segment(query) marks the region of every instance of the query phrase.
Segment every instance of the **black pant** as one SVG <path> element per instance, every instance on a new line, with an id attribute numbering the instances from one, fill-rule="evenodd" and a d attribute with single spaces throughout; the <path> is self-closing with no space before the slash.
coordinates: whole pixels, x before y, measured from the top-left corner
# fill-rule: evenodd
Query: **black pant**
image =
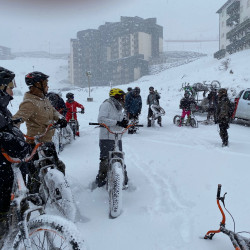
<path id="1" fill-rule="evenodd" d="M 223 143 L 227 143 L 228 141 L 228 134 L 227 129 L 229 128 L 229 124 L 226 122 L 221 122 L 223 123 L 219 123 L 220 132 L 220 136 L 222 140 Z"/>
<path id="2" fill-rule="evenodd" d="M 10 162 L 8 162 L 3 160 L 2 157 L 4 156 L 0 156 L 1 163 L 0 164 L 0 214 L 3 213 L 5 213 L 9 211 L 10 205 L 11 194 L 13 183 L 14 177 Z"/>

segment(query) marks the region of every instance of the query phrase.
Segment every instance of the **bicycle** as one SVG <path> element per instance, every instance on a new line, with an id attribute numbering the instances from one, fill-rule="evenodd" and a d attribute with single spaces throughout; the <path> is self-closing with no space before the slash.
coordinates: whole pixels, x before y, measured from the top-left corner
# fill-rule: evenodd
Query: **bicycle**
<path id="1" fill-rule="evenodd" d="M 152 117 L 148 118 L 151 120 L 151 126 L 154 126 L 155 122 L 155 120 L 156 120 L 160 117 L 165 115 L 165 111 L 160 105 L 156 104 L 152 104 L 150 107 L 152 111 L 153 115 L 152 113 Z"/>
<path id="2" fill-rule="evenodd" d="M 221 201 L 223 205 L 225 210 L 229 213 L 232 218 L 234 218 L 232 216 L 226 208 L 225 205 L 225 196 L 227 193 L 224 194 L 223 197 L 220 197 L 221 189 L 222 184 L 218 184 L 217 193 L 217 204 L 220 211 L 222 215 L 222 220 L 220 223 L 220 228 L 217 230 L 212 230 L 208 231 L 204 237 L 204 239 L 208 239 L 212 240 L 213 236 L 217 233 L 219 233 L 221 232 L 227 235 L 230 239 L 235 249 L 236 250 L 250 250 L 250 239 L 240 235 L 240 233 L 250 233 L 248 232 L 241 232 L 235 233 L 235 225 L 234 227 L 234 231 L 229 230 L 225 228 L 226 217 L 224 212 L 220 204 Z"/>
<path id="3" fill-rule="evenodd" d="M 36 146 L 39 145 L 37 152 L 38 156 L 38 160 L 34 160 L 34 165 L 38 172 L 38 178 L 33 178 L 32 181 L 40 183 L 39 193 L 36 194 L 38 198 L 41 197 L 44 204 L 51 208 L 56 208 L 59 212 L 61 214 L 69 220 L 75 222 L 77 212 L 77 208 L 73 197 L 71 189 L 67 180 L 63 173 L 59 171 L 55 163 L 55 160 L 53 156 L 46 156 L 44 150 L 47 150 L 47 146 L 46 143 L 40 143 L 39 139 L 43 137 L 50 129 L 54 129 L 55 125 L 49 124 L 46 130 L 43 134 L 32 137 L 24 136 L 30 140 L 34 140 Z"/>
<path id="4" fill-rule="evenodd" d="M 9 231 L 8 233 L 2 249 L 24 249 L 28 250 L 37 249 L 57 249 L 55 250 L 64 249 L 81 250 L 86 249 L 84 241 L 82 241 L 77 230 L 77 229 L 73 223 L 60 217 L 56 216 L 46 215 L 44 206 L 41 201 L 40 197 L 35 194 L 29 194 L 29 191 L 26 186 L 21 172 L 19 168 L 21 163 L 26 163 L 30 161 L 41 146 L 42 147 L 43 143 L 37 143 L 31 154 L 23 159 L 13 158 L 6 153 L 2 149 L 1 152 L 6 159 L 10 162 L 13 170 L 14 178 L 9 215 Z M 46 171 L 46 166 L 40 171 Z M 32 215 L 36 216 L 30 219 Z M 40 136 L 34 137 L 39 139 Z M 37 212 L 40 214 L 37 216 Z"/>
<path id="5" fill-rule="evenodd" d="M 79 128 L 79 124 L 77 120 L 75 119 L 73 114 L 77 113 L 81 113 L 82 114 L 81 112 L 69 112 L 72 114 L 71 118 L 68 123 L 69 123 L 71 130 L 72 128 L 73 133 L 73 137 L 75 140 L 76 134 Z"/>
<path id="6" fill-rule="evenodd" d="M 115 218 L 119 216 L 121 214 L 122 210 L 122 190 L 126 189 L 125 182 L 124 184 L 125 176 L 125 169 L 124 156 L 124 152 L 120 151 L 118 143 L 119 143 L 119 139 L 121 140 L 122 135 L 131 127 L 133 126 L 137 126 L 141 127 L 144 125 L 132 124 L 128 125 L 126 128 L 121 131 L 111 131 L 109 127 L 106 124 L 102 123 L 89 123 L 89 125 L 98 125 L 99 127 L 103 127 L 107 129 L 109 133 L 113 134 L 115 137 L 115 141 L 114 150 L 109 152 L 109 163 L 107 175 L 107 188 L 109 196 L 109 215 L 111 218 Z"/>
<path id="7" fill-rule="evenodd" d="M 191 113 L 189 117 L 188 115 L 186 119 L 185 117 L 183 121 L 181 121 L 182 119 L 180 115 L 175 115 L 173 119 L 173 123 L 178 126 L 190 126 L 194 128 L 198 128 L 198 122 L 195 117 L 191 109 Z"/>

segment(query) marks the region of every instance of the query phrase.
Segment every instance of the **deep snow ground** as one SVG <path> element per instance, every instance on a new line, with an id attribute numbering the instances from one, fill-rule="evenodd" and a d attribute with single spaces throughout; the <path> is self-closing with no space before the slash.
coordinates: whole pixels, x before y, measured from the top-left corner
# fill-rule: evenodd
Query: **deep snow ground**
<path id="1" fill-rule="evenodd" d="M 118 87 L 125 90 L 129 86 L 139 86 L 144 104 L 140 122 L 146 126 L 147 112 L 146 99 L 148 92 L 148 87 L 152 85 L 161 93 L 161 105 L 166 111 L 166 115 L 163 119 L 163 127 L 140 128 L 139 133 L 134 135 L 125 134 L 123 138 L 123 144 L 130 183 L 129 189 L 124 192 L 123 213 L 117 219 L 108 219 L 108 195 L 105 188 L 95 189 L 92 193 L 89 187 L 90 183 L 94 180 L 98 170 L 99 157 L 98 136 L 99 130 L 87 124 L 97 120 L 99 106 L 108 96 L 109 87 L 93 87 L 91 94 L 95 100 L 91 103 L 86 102 L 89 92 L 85 89 L 73 90 L 75 94 L 75 100 L 85 105 L 86 114 L 78 116 L 81 136 L 67 146 L 59 156 L 67 165 L 67 174 L 83 217 L 83 222 L 76 223 L 83 237 L 87 242 L 91 250 L 103 249 L 108 250 L 170 250 L 213 249 L 224 250 L 233 249 L 229 238 L 221 234 L 216 235 L 212 241 L 201 239 L 209 229 L 218 229 L 221 216 L 216 204 L 216 192 L 218 183 L 222 183 L 222 193 L 227 192 L 226 201 L 226 206 L 233 215 L 236 222 L 236 231 L 250 230 L 249 215 L 250 204 L 249 193 L 250 127 L 236 124 L 230 124 L 229 135 L 230 146 L 222 149 L 217 125 L 206 126 L 202 125 L 195 129 L 187 127 L 180 128 L 173 125 L 172 120 L 175 114 L 180 114 L 179 101 L 183 94 L 180 90 L 182 82 L 191 82 L 219 80 L 223 86 L 238 91 L 249 86 L 250 74 L 248 63 L 250 58 L 250 49 L 231 56 L 230 67 L 228 71 L 218 70 L 221 62 L 209 57 L 202 58 L 189 64 L 167 70 L 157 75 L 144 77 L 134 83 Z M 61 61 L 48 61 L 44 64 L 51 71 L 50 88 L 61 88 L 61 84 L 57 84 L 58 80 L 64 79 L 62 75 L 56 77 L 53 72 L 57 72 L 65 62 Z M 25 71 L 25 63 L 18 65 L 15 61 L 1 61 L 2 65 L 15 71 L 18 76 Z M 23 96 L 16 96 L 12 103 L 11 109 L 14 114 Z M 227 227 L 233 229 L 232 221 L 227 214 Z M 40 65 L 39 71 L 46 70 L 45 66 Z M 19 90 L 24 93 L 25 85 Z M 228 72 L 233 68 L 234 74 Z M 202 115 L 199 120 L 205 119 Z"/>

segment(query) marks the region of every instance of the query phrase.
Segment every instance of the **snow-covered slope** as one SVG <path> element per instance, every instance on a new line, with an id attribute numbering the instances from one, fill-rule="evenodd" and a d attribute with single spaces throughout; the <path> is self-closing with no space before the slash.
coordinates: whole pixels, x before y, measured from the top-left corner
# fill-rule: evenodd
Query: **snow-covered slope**
<path id="1" fill-rule="evenodd" d="M 67 165 L 66 171 L 84 220 L 76 224 L 91 250 L 139 250 L 174 250 L 213 249 L 224 250 L 233 249 L 229 238 L 221 234 L 216 235 L 212 241 L 201 239 L 209 229 L 218 229 L 221 216 L 216 204 L 216 192 L 218 183 L 222 183 L 222 192 L 227 191 L 226 202 L 227 207 L 233 215 L 236 222 L 236 231 L 250 230 L 249 215 L 250 206 L 249 191 L 250 127 L 230 124 L 229 135 L 230 146 L 222 149 L 217 125 L 206 126 L 201 124 L 197 129 L 174 126 L 172 121 L 175 114 L 180 114 L 179 101 L 183 94 L 180 90 L 182 82 L 188 82 L 192 83 L 205 81 L 220 80 L 222 87 L 234 88 L 237 92 L 246 87 L 250 87 L 250 73 L 249 69 L 250 49 L 230 56 L 231 60 L 227 71 L 220 70 L 221 62 L 209 56 L 179 67 L 169 69 L 153 76 L 146 76 L 135 82 L 128 85 L 116 86 L 126 90 L 128 86 L 141 88 L 141 94 L 143 101 L 143 108 L 140 121 L 146 127 L 140 128 L 139 133 L 134 135 L 125 134 L 123 138 L 125 157 L 129 178 L 129 189 L 124 191 L 123 212 L 119 218 L 109 220 L 108 213 L 108 195 L 105 188 L 95 189 L 92 193 L 89 187 L 90 183 L 94 180 L 97 173 L 99 160 L 98 129 L 87 124 L 96 121 L 100 104 L 108 97 L 109 87 L 93 87 L 91 94 L 94 102 L 87 102 L 88 89 L 71 90 L 75 93 L 75 100 L 84 105 L 86 110 L 84 115 L 78 114 L 81 136 L 71 144 L 66 146 L 60 157 Z M 147 114 L 146 98 L 149 86 L 154 86 L 161 94 L 161 105 L 166 111 L 166 115 L 163 119 L 163 127 L 146 128 Z M 48 60 L 34 67 L 35 69 L 51 75 L 50 82 L 50 88 L 61 88 L 60 80 L 64 79 L 66 74 L 60 66 L 65 66 L 66 62 L 54 60 Z M 32 65 L 36 65 L 37 61 L 22 58 L 12 61 L 0 61 L 0 65 L 15 71 L 17 75 L 18 89 L 23 93 L 26 88 L 23 82 L 23 75 L 32 70 Z M 12 103 L 11 109 L 14 114 L 23 96 L 16 96 Z M 233 229 L 232 220 L 227 216 L 227 227 Z"/>

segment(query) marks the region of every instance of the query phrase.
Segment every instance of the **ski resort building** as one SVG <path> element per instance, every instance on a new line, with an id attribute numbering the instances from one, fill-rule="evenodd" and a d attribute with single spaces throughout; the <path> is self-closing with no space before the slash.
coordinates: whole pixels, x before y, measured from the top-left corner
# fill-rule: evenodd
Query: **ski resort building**
<path id="1" fill-rule="evenodd" d="M 219 59 L 223 58 L 226 54 L 231 54 L 241 50 L 250 48 L 250 0 L 228 0 L 217 12 L 219 15 L 219 50 L 214 55 L 215 58 Z"/>
<path id="2" fill-rule="evenodd" d="M 72 84 L 79 86 L 88 86 L 88 78 L 85 72 L 91 72 L 91 85 L 107 85 L 111 84 L 115 85 L 128 83 L 136 80 L 149 73 L 149 59 L 156 58 L 163 52 L 163 27 L 156 24 L 156 18 L 145 19 L 138 17 L 121 17 L 120 22 L 107 22 L 96 29 L 91 29 L 79 31 L 76 39 L 71 39 L 70 44 L 69 69 L 69 77 Z"/>

